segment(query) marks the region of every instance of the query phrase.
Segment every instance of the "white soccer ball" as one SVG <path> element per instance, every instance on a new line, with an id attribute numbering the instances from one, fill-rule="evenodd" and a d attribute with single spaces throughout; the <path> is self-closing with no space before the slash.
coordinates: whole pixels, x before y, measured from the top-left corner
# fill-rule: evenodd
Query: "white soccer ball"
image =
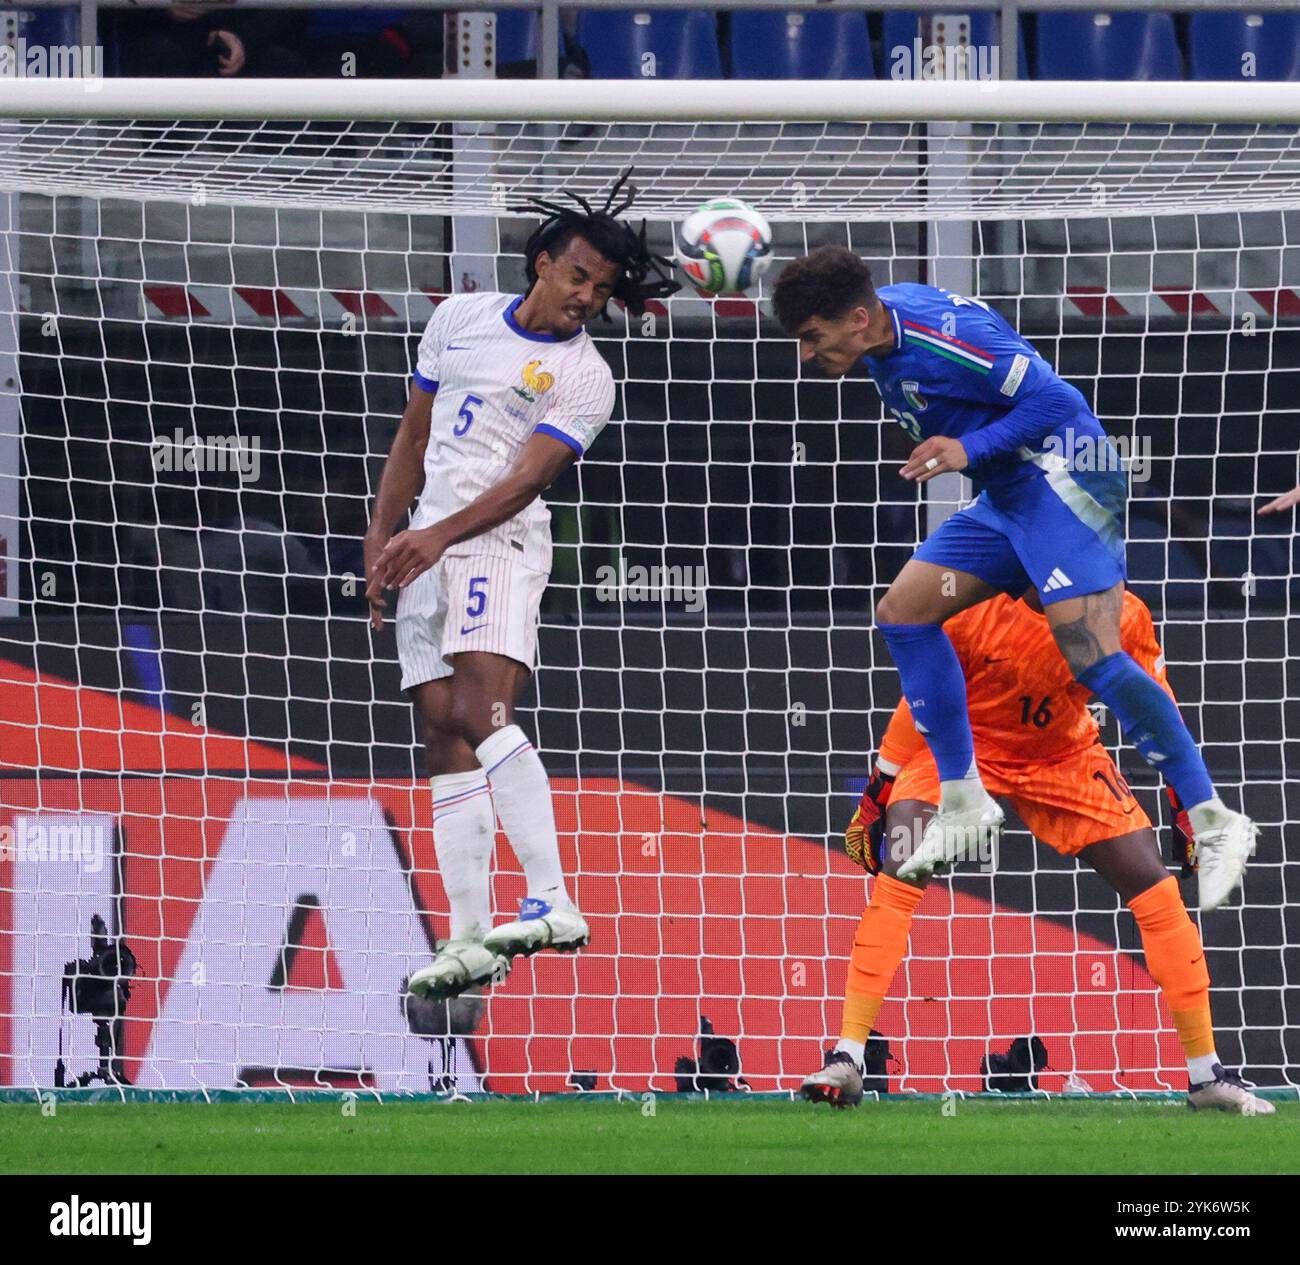
<path id="1" fill-rule="evenodd" d="M 756 285 L 770 264 L 772 256 L 771 229 L 764 216 L 741 200 L 733 198 L 719 198 L 708 201 L 684 221 L 677 234 L 676 249 L 678 265 L 697 289 L 710 294 L 740 293 Z"/>

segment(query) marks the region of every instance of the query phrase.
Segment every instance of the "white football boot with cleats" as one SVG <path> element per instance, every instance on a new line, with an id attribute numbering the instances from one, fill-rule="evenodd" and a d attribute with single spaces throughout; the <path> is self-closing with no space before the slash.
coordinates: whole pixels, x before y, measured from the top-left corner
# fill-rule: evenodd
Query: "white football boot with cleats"
<path id="1" fill-rule="evenodd" d="M 1254 855 L 1257 845 L 1258 828 L 1251 819 L 1230 809 L 1215 810 L 1214 819 L 1208 827 L 1194 834 L 1199 882 L 1199 907 L 1201 911 L 1210 911 L 1222 905 L 1241 882 L 1250 857 Z"/>
<path id="2" fill-rule="evenodd" d="M 511 969 L 508 958 L 491 949 L 482 940 L 460 939 L 440 942 L 433 962 L 411 974 L 408 984 L 408 991 L 418 997 L 429 999 L 443 999 L 457 996 L 475 985 L 503 982 Z"/>
<path id="3" fill-rule="evenodd" d="M 800 1093 L 807 1100 L 814 1103 L 825 1102 L 835 1108 L 858 1107 L 864 1099 L 863 1077 L 860 1069 L 850 1054 L 844 1051 L 832 1050 L 827 1053 L 823 1067 L 806 1078 L 801 1086 Z"/>
<path id="4" fill-rule="evenodd" d="M 960 811 L 945 811 L 941 806 L 930 820 L 915 851 L 898 868 L 897 879 L 914 883 L 926 880 L 936 871 L 963 859 L 986 859 L 991 857 L 1006 816 L 999 804 L 980 787 L 982 798 L 970 807 Z"/>
<path id="5" fill-rule="evenodd" d="M 573 904 L 557 905 L 531 897 L 521 901 L 519 918 L 494 928 L 485 935 L 484 946 L 508 959 L 518 955 L 529 956 L 543 949 L 554 949 L 561 952 L 574 952 L 588 944 L 590 937 L 589 925 Z"/>
<path id="6" fill-rule="evenodd" d="M 1252 1093 L 1254 1086 L 1244 1080 L 1236 1073 L 1225 1071 L 1221 1064 L 1215 1063 L 1213 1070 L 1215 1078 L 1211 1081 L 1190 1085 L 1187 1100 L 1189 1107 L 1194 1110 L 1214 1110 L 1250 1116 L 1275 1114 L 1277 1108 L 1270 1102 Z"/>

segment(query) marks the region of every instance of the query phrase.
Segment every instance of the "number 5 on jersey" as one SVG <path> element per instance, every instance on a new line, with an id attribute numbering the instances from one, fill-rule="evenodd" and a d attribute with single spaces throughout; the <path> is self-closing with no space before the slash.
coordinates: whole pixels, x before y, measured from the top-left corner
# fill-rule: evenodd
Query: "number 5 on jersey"
<path id="1" fill-rule="evenodd" d="M 459 411 L 459 416 L 463 421 L 453 427 L 453 434 L 458 437 L 465 435 L 469 430 L 475 419 L 473 410 L 482 405 L 484 401 L 480 398 L 472 394 L 467 394 Z"/>

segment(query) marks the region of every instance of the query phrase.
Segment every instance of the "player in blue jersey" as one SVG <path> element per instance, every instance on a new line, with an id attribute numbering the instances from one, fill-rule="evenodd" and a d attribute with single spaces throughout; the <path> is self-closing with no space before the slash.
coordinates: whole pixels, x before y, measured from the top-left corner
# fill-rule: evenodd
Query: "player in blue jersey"
<path id="1" fill-rule="evenodd" d="M 889 647 L 917 725 L 935 756 L 941 784 L 940 808 L 897 876 L 922 879 L 996 836 L 1004 816 L 980 780 L 974 756 L 962 669 L 942 625 L 951 616 L 1002 591 L 1018 596 L 1033 588 L 1073 676 L 1112 709 L 1128 739 L 1174 790 L 1187 810 L 1197 843 L 1201 909 L 1215 909 L 1239 883 L 1256 841 L 1255 823 L 1223 805 L 1175 703 L 1120 645 L 1120 617 L 1126 572 L 1122 517 L 1127 481 L 1114 447 L 1081 393 L 1064 381 L 1004 319 L 981 302 L 920 283 L 874 287 L 868 265 L 846 248 L 825 245 L 786 266 L 776 284 L 772 302 L 781 325 L 799 340 L 800 360 L 839 378 L 863 362 L 887 408 L 917 444 L 901 473 L 920 484 L 945 472 L 964 471 L 976 486 L 977 500 L 952 516 L 920 546 L 876 607 L 876 622 Z"/>

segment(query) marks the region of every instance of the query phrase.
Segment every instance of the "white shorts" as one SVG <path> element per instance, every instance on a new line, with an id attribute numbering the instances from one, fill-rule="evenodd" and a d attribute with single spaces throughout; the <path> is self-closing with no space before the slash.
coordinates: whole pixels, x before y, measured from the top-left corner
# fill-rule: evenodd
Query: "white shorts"
<path id="1" fill-rule="evenodd" d="M 449 656 L 472 651 L 490 652 L 514 659 L 532 670 L 536 660 L 539 607 L 549 576 L 506 557 L 446 556 L 399 594 L 396 618 L 396 637 L 403 689 L 453 674 Z"/>

